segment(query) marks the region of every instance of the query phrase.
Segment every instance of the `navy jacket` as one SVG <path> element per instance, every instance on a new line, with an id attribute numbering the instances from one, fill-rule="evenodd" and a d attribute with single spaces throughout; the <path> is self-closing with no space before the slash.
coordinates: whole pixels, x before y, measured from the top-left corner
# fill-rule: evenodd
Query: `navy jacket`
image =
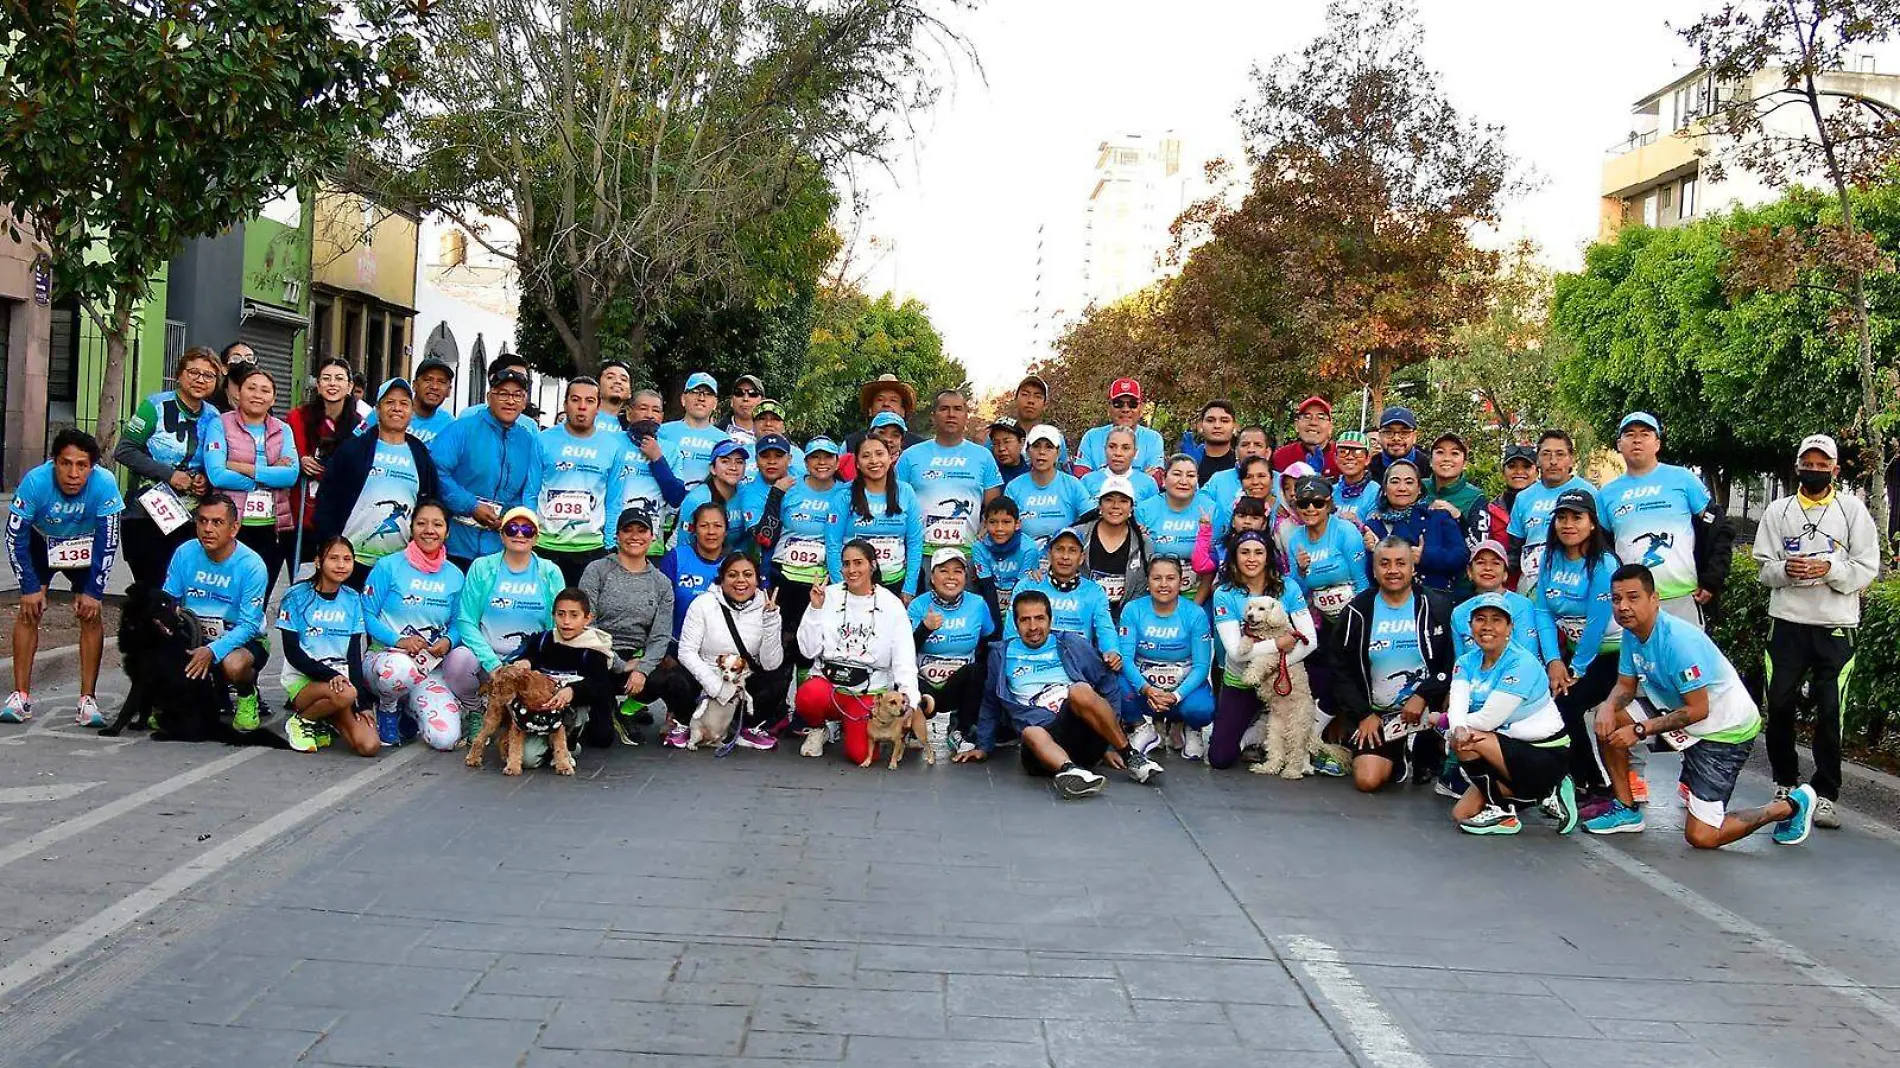
<path id="1" fill-rule="evenodd" d="M 324 473 L 312 521 L 314 534 L 317 540 L 341 534 L 367 480 L 379 437 L 374 431 L 345 438 L 325 463 Z M 412 454 L 418 479 L 418 500 L 438 497 L 440 490 L 437 470 L 427 446 L 413 435 L 405 434 L 405 441 Z"/>
<path id="2" fill-rule="evenodd" d="M 993 750 L 998 726 L 1006 714 L 1019 732 L 1029 727 L 1047 727 L 1055 718 L 1055 714 L 1039 706 L 1021 703 L 1010 690 L 1006 661 L 1008 647 L 1023 641 L 1019 636 L 992 643 L 989 653 L 987 680 L 980 711 L 976 742 L 977 748 L 986 753 Z M 1052 631 L 1047 640 L 1057 642 L 1064 668 L 1071 681 L 1089 683 L 1115 709 L 1120 709 L 1123 699 L 1123 684 L 1119 673 L 1109 670 L 1098 650 L 1079 634 Z"/>

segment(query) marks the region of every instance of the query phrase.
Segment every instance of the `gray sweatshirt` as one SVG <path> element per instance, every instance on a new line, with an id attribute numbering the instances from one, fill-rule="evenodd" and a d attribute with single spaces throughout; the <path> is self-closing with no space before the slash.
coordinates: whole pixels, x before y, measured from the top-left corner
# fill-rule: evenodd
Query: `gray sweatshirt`
<path id="1" fill-rule="evenodd" d="M 597 626 L 610 634 L 615 648 L 638 654 L 629 657 L 630 667 L 648 675 L 657 670 L 672 640 L 674 590 L 671 581 L 651 562 L 639 573 L 628 571 L 614 555 L 592 562 L 583 572 L 578 585 L 591 600 Z"/>
<path id="2" fill-rule="evenodd" d="M 1772 618 L 1797 623 L 1831 627 L 1856 627 L 1860 619 L 1860 596 L 1878 576 L 1880 557 L 1877 531 L 1863 501 L 1838 486 L 1825 504 L 1813 505 L 1795 494 L 1770 503 L 1757 530 L 1752 555 L 1760 565 L 1759 580 L 1769 588 L 1769 613 Z M 1802 556 L 1828 559 L 1831 568 L 1823 578 L 1794 582 L 1786 572 L 1787 560 Z"/>

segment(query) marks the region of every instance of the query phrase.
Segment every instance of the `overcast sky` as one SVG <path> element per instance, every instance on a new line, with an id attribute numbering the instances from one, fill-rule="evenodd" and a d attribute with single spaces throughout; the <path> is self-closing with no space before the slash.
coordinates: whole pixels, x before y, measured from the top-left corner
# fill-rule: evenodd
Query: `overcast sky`
<path id="1" fill-rule="evenodd" d="M 1175 130 L 1190 166 L 1240 148 L 1234 108 L 1250 94 L 1249 69 L 1300 48 L 1323 27 L 1324 0 L 1279 0 L 1259 4 L 1220 0 L 993 0 L 965 23 L 984 66 L 983 78 L 964 71 L 893 173 L 863 180 L 872 210 L 858 233 L 891 249 L 860 253 L 868 286 L 924 300 L 950 348 L 984 389 L 1008 384 L 1037 355 L 1030 317 L 1040 262 L 1047 304 L 1059 304 L 1079 286 L 1082 226 L 1096 147 L 1106 137 Z M 1596 227 L 1600 170 L 1608 148 L 1631 130 L 1630 105 L 1685 70 L 1691 55 L 1666 22 L 1688 23 L 1709 4 L 1686 0 L 1601 0 L 1588 4 L 1485 0 L 1421 0 L 1426 56 L 1460 110 L 1506 128 L 1508 146 L 1543 185 L 1507 210 L 1505 233 L 1536 239 L 1554 266 L 1573 268 Z"/>

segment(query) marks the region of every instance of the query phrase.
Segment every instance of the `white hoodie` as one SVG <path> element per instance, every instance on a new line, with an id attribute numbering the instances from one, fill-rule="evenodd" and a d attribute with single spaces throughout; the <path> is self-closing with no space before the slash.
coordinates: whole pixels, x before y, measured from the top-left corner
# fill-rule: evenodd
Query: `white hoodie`
<path id="1" fill-rule="evenodd" d="M 706 693 L 719 694 L 724 684 L 715 665 L 718 656 L 738 653 L 720 610 L 722 605 L 731 611 L 735 625 L 759 668 L 769 672 L 778 669 L 784 661 L 781 617 L 775 607 L 768 617 L 766 610 L 766 594 L 757 592 L 744 607 L 733 608 L 722 592 L 715 588 L 696 596 L 683 620 L 678 645 L 678 660 L 693 676 Z"/>
<path id="2" fill-rule="evenodd" d="M 915 706 L 920 703 L 912 628 L 907 610 L 899 598 L 881 586 L 874 586 L 870 596 L 849 595 L 842 584 L 826 585 L 823 607 L 809 609 L 801 621 L 797 636 L 801 652 L 823 664 L 869 667 L 871 676 L 864 692 L 871 693 L 898 690 Z"/>
<path id="3" fill-rule="evenodd" d="M 1760 566 L 1759 581 L 1769 588 L 1770 618 L 1825 627 L 1856 627 L 1860 619 L 1860 596 L 1879 574 L 1879 536 L 1863 501 L 1837 484 L 1828 499 L 1818 506 L 1804 500 L 1798 493 L 1770 503 L 1758 528 L 1752 554 Z M 1799 555 L 1829 560 L 1831 568 L 1823 578 L 1798 582 L 1787 576 L 1786 561 Z"/>

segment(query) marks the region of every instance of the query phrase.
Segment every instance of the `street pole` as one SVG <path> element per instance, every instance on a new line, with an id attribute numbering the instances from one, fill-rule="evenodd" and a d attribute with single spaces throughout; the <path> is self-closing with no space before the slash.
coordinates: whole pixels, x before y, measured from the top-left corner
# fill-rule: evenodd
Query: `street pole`
<path id="1" fill-rule="evenodd" d="M 1368 415 L 1370 376 L 1370 368 L 1372 360 L 1372 353 L 1365 353 L 1362 367 L 1364 372 L 1362 378 L 1361 415 L 1359 429 L 1362 434 L 1366 433 Z"/>

